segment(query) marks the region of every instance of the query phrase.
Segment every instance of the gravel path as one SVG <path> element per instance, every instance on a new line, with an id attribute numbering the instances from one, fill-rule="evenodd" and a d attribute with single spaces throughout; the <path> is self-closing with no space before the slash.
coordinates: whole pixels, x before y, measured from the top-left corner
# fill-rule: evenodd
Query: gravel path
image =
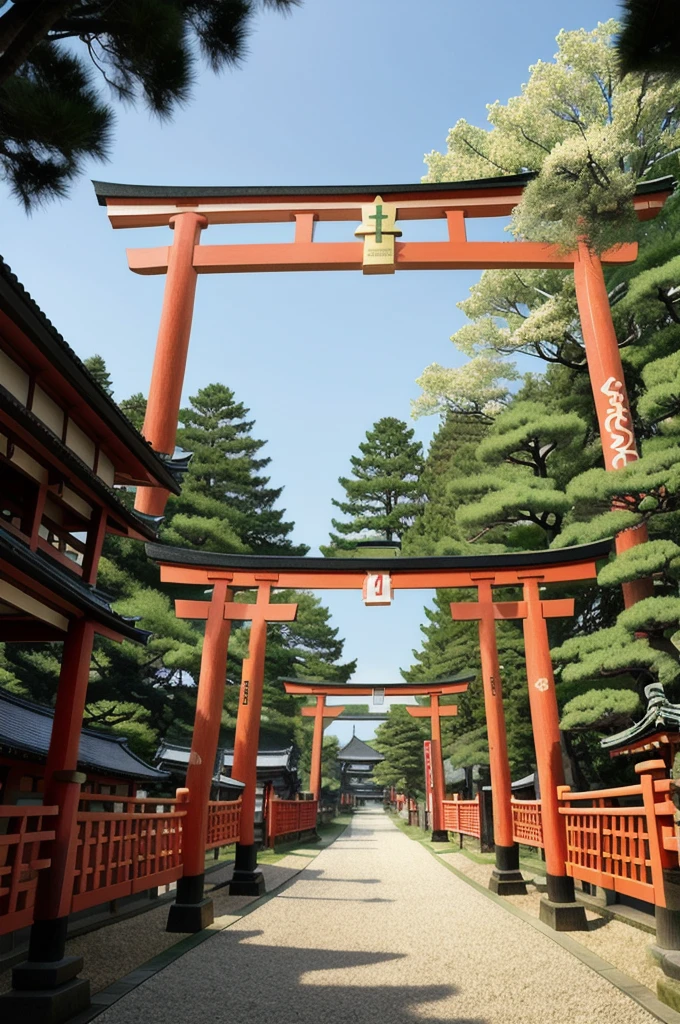
<path id="1" fill-rule="evenodd" d="M 358 812 L 351 827 L 278 894 L 141 985 L 98 1018 L 97 1024 L 165 1024 L 170 1019 L 190 1024 L 208 1019 L 219 1024 L 318 1024 L 322 1022 L 411 1024 L 419 1020 L 453 1024 L 649 1024 L 656 1019 L 540 932 L 513 916 L 449 872 L 420 845 L 407 839 L 381 811 Z"/>

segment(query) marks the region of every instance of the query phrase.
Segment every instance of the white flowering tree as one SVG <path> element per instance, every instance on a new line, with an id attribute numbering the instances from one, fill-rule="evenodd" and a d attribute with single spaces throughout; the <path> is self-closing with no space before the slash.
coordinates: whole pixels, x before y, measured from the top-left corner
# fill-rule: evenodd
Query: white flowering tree
<path id="1" fill-rule="evenodd" d="M 540 173 L 527 187 L 514 215 L 513 230 L 522 237 L 572 248 L 580 235 L 587 234 L 594 248 L 599 251 L 621 241 L 627 224 L 634 224 L 632 198 L 638 181 L 672 171 L 678 147 L 678 104 L 680 100 L 680 82 L 650 72 L 619 76 L 618 55 L 613 45 L 619 26 L 613 18 L 591 31 L 561 31 L 557 37 L 558 49 L 552 62 L 540 61 L 530 68 L 530 77 L 518 96 L 488 105 L 488 130 L 461 119 L 448 133 L 446 154 L 435 151 L 425 157 L 429 170 L 426 181 L 464 180 L 533 170 Z"/>
<path id="2" fill-rule="evenodd" d="M 507 383 L 518 379 L 520 375 L 514 366 L 494 355 L 482 354 L 473 358 L 464 366 L 457 368 L 447 368 L 436 363 L 430 364 L 416 381 L 423 393 L 412 402 L 412 416 L 416 419 L 426 415 L 454 413 L 470 415 L 489 421 L 504 408 L 511 394 Z"/>

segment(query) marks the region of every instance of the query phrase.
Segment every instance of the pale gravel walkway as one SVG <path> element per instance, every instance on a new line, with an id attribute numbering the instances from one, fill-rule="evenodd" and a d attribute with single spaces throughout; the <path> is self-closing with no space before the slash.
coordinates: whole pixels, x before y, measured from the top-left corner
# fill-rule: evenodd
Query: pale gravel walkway
<path id="1" fill-rule="evenodd" d="M 418 1021 L 463 1024 L 649 1024 L 656 1019 L 545 936 L 457 878 L 421 846 L 405 837 L 381 811 L 357 813 L 350 828 L 282 891 L 253 912 L 161 971 L 97 1018 L 97 1024 L 167 1024 L 168 1020 L 192 1024 L 207 1020 L 227 1024 L 413 1024 Z"/>

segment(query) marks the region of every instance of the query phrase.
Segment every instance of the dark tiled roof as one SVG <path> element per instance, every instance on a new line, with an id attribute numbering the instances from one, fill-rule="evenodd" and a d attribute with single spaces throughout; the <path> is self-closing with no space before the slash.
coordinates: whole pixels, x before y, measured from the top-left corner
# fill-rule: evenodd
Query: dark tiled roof
<path id="1" fill-rule="evenodd" d="M 32 552 L 26 544 L 12 536 L 0 526 L 0 558 L 14 567 L 24 572 L 32 580 L 43 585 L 52 592 L 64 597 L 70 603 L 93 619 L 129 639 L 145 644 L 151 634 L 134 626 L 135 619 L 122 616 L 113 611 L 107 598 L 93 587 L 85 583 L 76 575 L 42 552 Z"/>
<path id="2" fill-rule="evenodd" d="M 112 515 L 117 517 L 147 539 L 156 539 L 157 529 L 150 524 L 148 518 L 143 518 L 122 503 L 116 490 L 108 486 L 77 454 L 67 447 L 55 433 L 0 384 L 0 408 L 7 410 L 14 420 L 70 469 L 93 490 L 108 508 L 112 510 Z"/>
<path id="3" fill-rule="evenodd" d="M 173 493 L 179 493 L 179 487 L 166 462 L 154 452 L 150 445 L 136 429 L 114 401 L 92 376 L 83 363 L 22 284 L 5 261 L 0 256 L 0 306 L 20 329 L 24 331 L 70 384 L 88 403 L 112 431 L 122 439 L 127 447 L 152 475 L 156 480 Z"/>
<path id="4" fill-rule="evenodd" d="M 278 769 L 286 771 L 294 771 L 293 758 L 293 746 L 280 749 L 259 749 L 257 757 L 257 768 L 261 771 L 269 771 Z M 177 745 L 163 741 L 158 750 L 155 757 L 156 763 L 165 765 L 170 768 L 186 769 L 189 762 L 190 748 Z M 229 770 L 233 768 L 233 750 L 224 750 L 222 767 Z M 214 781 L 218 781 L 216 776 Z"/>
<path id="5" fill-rule="evenodd" d="M 557 565 L 592 559 L 605 558 L 609 553 L 614 541 L 608 539 L 594 543 L 546 550 L 510 553 L 427 557 L 379 558 L 330 558 L 301 556 L 245 555 L 210 552 L 152 543 L 145 546 L 149 557 L 160 563 L 262 571 L 306 571 L 327 573 L 338 570 L 360 574 L 363 570 L 393 572 L 447 570 L 472 570 L 491 568 L 498 569 L 511 567 Z"/>
<path id="6" fill-rule="evenodd" d="M 0 745 L 43 758 L 47 756 L 53 724 L 54 710 L 18 697 L 0 688 Z M 168 778 L 168 774 L 147 764 L 128 748 L 126 738 L 91 729 L 84 728 L 81 732 L 78 762 L 79 767 L 129 779 L 152 781 L 162 781 Z"/>
<path id="7" fill-rule="evenodd" d="M 106 205 L 106 198 L 128 199 L 133 198 L 162 198 L 247 197 L 349 195 L 367 194 L 371 195 L 408 194 L 490 189 L 508 187 L 525 187 L 536 175 L 536 171 L 464 181 L 371 185 L 271 186 L 162 186 L 125 184 L 96 181 L 92 182 L 100 205 Z M 636 190 L 638 194 L 663 191 L 672 191 L 675 183 L 671 175 L 662 178 L 638 183 Z"/>
<path id="8" fill-rule="evenodd" d="M 338 760 L 361 763 L 366 761 L 377 762 L 384 760 L 384 756 L 368 744 L 354 735 L 347 745 L 340 750 L 337 756 Z"/>

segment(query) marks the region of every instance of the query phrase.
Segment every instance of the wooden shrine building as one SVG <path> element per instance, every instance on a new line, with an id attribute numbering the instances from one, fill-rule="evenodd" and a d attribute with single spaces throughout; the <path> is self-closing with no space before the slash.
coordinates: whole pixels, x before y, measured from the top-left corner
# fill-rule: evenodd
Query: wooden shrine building
<path id="1" fill-rule="evenodd" d="M 367 801 L 374 802 L 383 802 L 384 788 L 376 783 L 372 777 L 375 766 L 384 760 L 384 756 L 366 742 L 360 739 L 354 734 L 349 742 L 338 753 L 337 758 L 341 767 L 341 805 L 360 806 Z"/>
<path id="2" fill-rule="evenodd" d="M 5 708 L 42 728 L 42 754 L 46 759 L 40 815 L 34 807 L 3 802 L 0 810 L 0 935 L 32 923 L 28 961 L 13 970 L 13 991 L 1 999 L 0 1012 L 3 1021 L 60 1020 L 89 1004 L 89 983 L 77 978 L 83 960 L 65 956 L 66 925 L 74 903 L 79 808 L 90 769 L 82 764 L 81 729 L 95 635 L 145 643 L 149 636 L 131 620 L 113 612 L 108 598 L 96 589 L 97 570 L 105 536 L 110 534 L 142 541 L 155 539 L 157 520 L 131 510 L 119 496 L 118 487 L 162 488 L 164 493 L 180 491 L 173 456 L 159 457 L 93 377 L 4 262 L 0 258 L 0 642 L 63 642 L 61 668 L 49 740 L 45 734 L 48 721 L 33 708 L 5 702 Z M 116 759 L 134 757 L 116 743 Z"/>

